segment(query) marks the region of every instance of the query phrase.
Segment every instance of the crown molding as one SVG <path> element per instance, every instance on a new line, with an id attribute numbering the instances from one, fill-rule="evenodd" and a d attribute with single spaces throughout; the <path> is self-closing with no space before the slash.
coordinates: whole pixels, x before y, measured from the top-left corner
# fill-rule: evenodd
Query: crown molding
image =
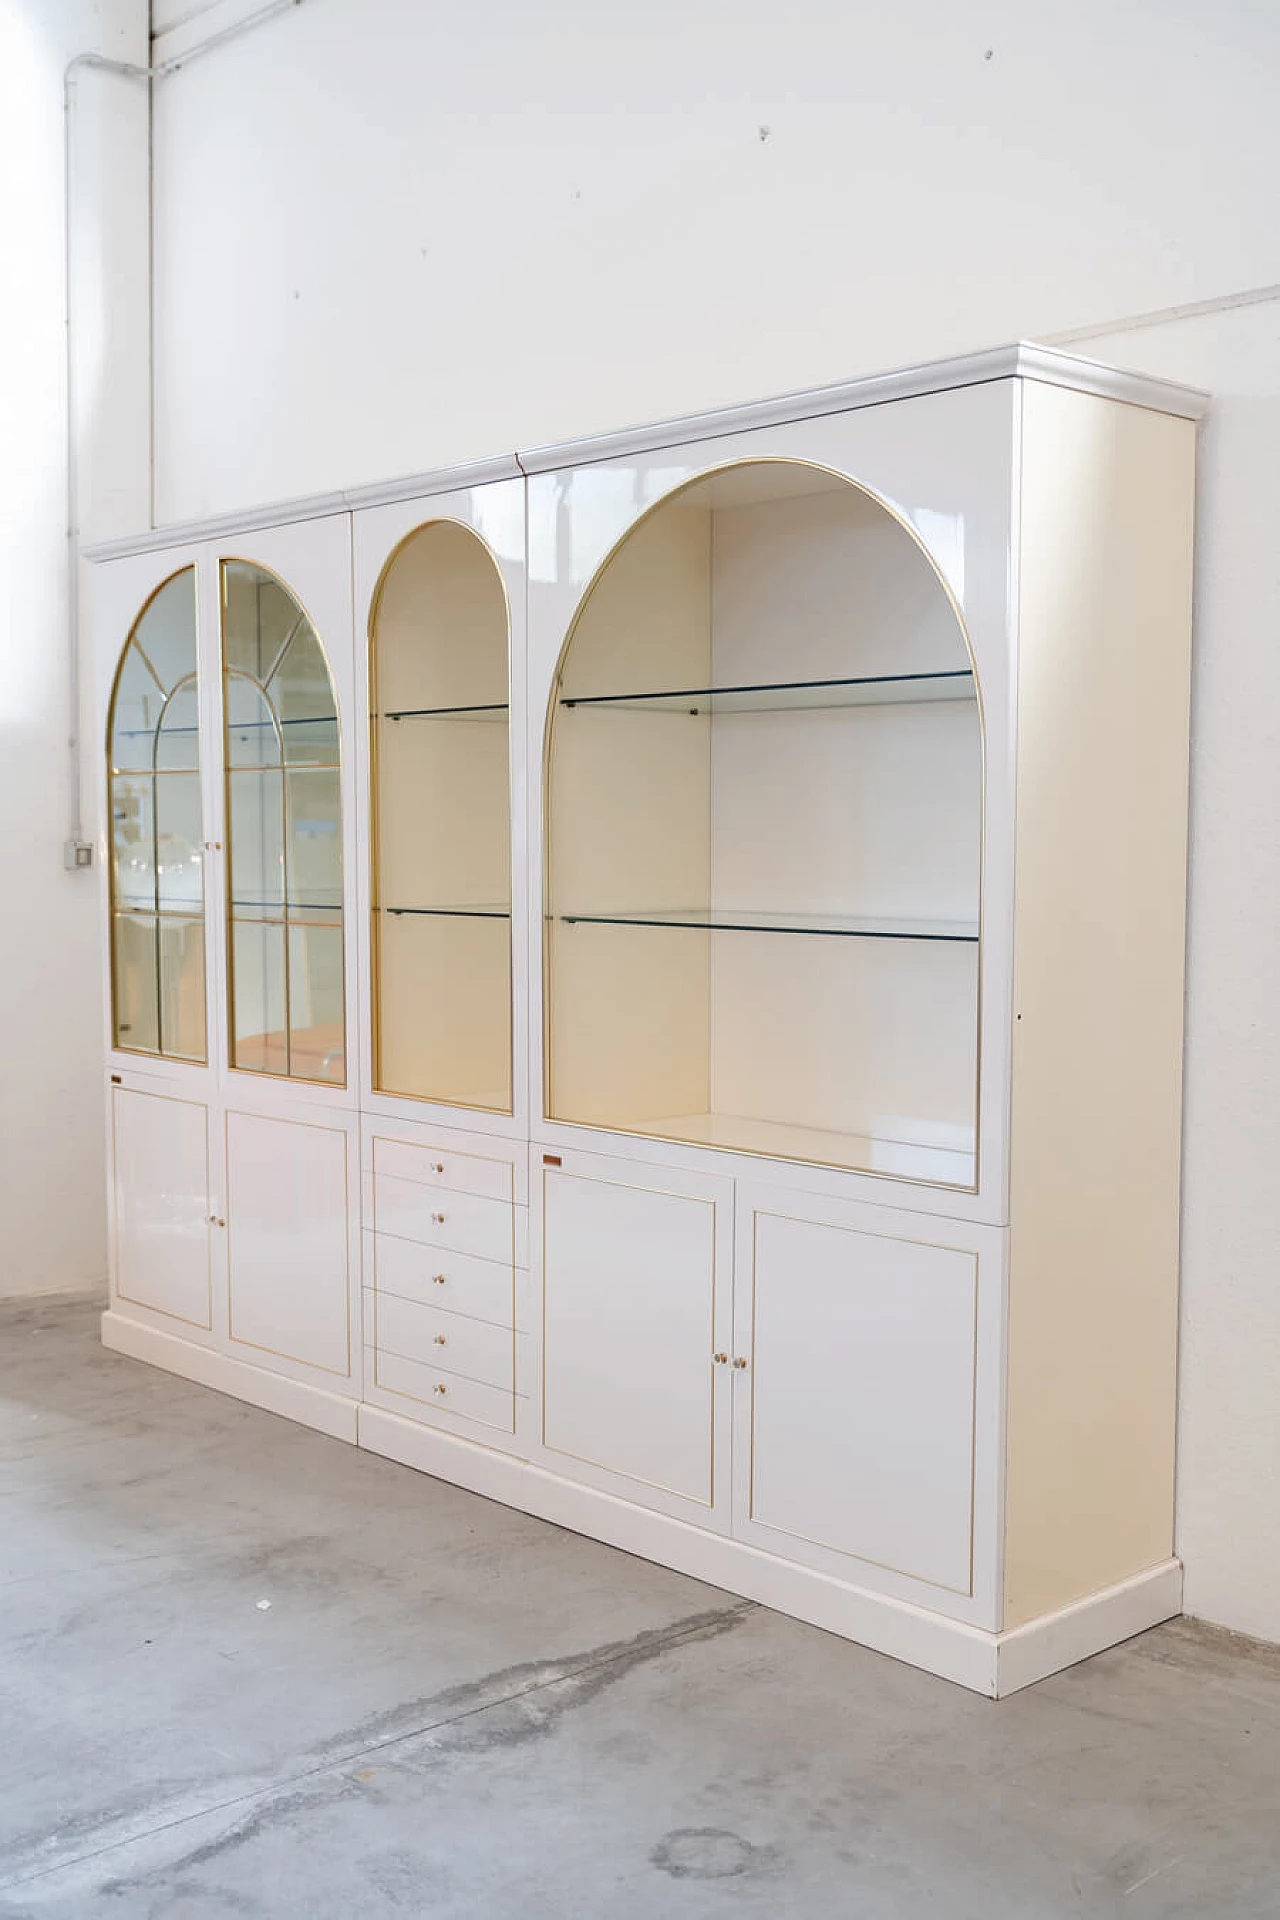
<path id="1" fill-rule="evenodd" d="M 613 432 L 579 438 L 355 488 L 151 529 L 136 535 L 84 546 L 83 557 L 96 562 L 250 532 L 268 527 L 430 497 L 505 480 L 623 458 L 904 399 L 1011 378 L 1030 379 L 1194 420 L 1203 417 L 1211 396 L 1195 389 L 1026 342 L 743 404 L 700 412 Z"/>

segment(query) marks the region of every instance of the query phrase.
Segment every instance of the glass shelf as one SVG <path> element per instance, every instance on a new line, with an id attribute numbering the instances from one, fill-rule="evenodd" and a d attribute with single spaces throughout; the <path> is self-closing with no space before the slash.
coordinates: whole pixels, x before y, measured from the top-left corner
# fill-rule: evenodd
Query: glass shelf
<path id="1" fill-rule="evenodd" d="M 977 922 L 772 911 L 717 909 L 661 910 L 559 915 L 564 924 L 664 927 L 718 931 L 744 931 L 806 935 L 977 943 L 979 932 Z"/>
<path id="2" fill-rule="evenodd" d="M 510 919 L 511 911 L 509 906 L 498 904 L 481 904 L 476 905 L 424 906 L 385 906 L 377 910 L 394 916 L 413 915 L 470 918 Z"/>
<path id="3" fill-rule="evenodd" d="M 973 1186 L 977 1160 L 973 1146 L 958 1147 L 920 1143 L 777 1122 L 723 1112 L 704 1112 L 644 1118 L 633 1123 L 619 1122 L 619 1130 L 744 1153 L 885 1174 L 896 1178 L 962 1188 Z"/>
<path id="4" fill-rule="evenodd" d="M 373 717 L 395 722 L 416 718 L 453 718 L 484 722 L 500 722 L 509 714 L 509 703 L 490 703 L 492 704 L 448 706 L 424 709 L 413 709 L 389 711 Z"/>
<path id="5" fill-rule="evenodd" d="M 635 711 L 685 713 L 689 715 L 773 712 L 976 699 L 973 672 L 959 670 L 928 674 L 923 673 L 712 688 L 699 688 L 575 697 L 561 696 L 561 707 L 607 708 Z"/>

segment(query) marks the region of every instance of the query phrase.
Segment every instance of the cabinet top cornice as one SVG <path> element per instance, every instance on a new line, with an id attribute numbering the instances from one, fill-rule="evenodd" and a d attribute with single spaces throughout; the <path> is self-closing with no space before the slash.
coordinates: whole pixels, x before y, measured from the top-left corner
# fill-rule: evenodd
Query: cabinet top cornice
<path id="1" fill-rule="evenodd" d="M 371 507 L 436 495 L 503 480 L 601 462 L 877 405 L 1015 377 L 1034 380 L 1198 421 L 1207 410 L 1211 397 L 1198 389 L 1024 342 L 884 373 L 543 446 L 340 491 L 288 500 L 202 519 L 151 528 L 134 535 L 82 547 L 84 558 L 100 561 Z"/>

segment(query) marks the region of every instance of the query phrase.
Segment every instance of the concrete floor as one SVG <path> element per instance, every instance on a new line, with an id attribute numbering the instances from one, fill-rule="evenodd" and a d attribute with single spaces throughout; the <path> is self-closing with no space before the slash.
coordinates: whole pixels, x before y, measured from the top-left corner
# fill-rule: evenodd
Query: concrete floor
<path id="1" fill-rule="evenodd" d="M 1280 1903 L 1280 1652 L 1176 1622 L 998 1705 L 721 1593 L 100 1350 L 89 1304 L 58 1302 L 0 1308 L 0 1909 L 3 1920 L 344 1920 L 406 1915 L 456 1920 L 752 1920 L 1040 1920 L 1040 1916 L 1277 1920 Z"/>

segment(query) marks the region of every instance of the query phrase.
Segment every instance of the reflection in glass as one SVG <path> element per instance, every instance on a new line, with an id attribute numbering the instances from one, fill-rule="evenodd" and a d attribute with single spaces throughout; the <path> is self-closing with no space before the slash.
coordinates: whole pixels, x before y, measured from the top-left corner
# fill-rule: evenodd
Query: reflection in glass
<path id="1" fill-rule="evenodd" d="M 119 1048 L 199 1062 L 206 1059 L 202 840 L 203 828 L 199 749 L 195 569 L 189 566 L 166 581 L 142 611 L 121 657 L 112 696 L 108 726 L 112 940 L 113 1040 Z"/>
<path id="2" fill-rule="evenodd" d="M 402 543 L 383 573 L 371 624 L 371 674 L 374 691 L 374 898 L 375 1084 L 381 1091 L 504 1113 L 512 1108 L 511 918 L 508 617 L 503 582 L 489 550 L 470 527 L 440 520 L 419 528 Z M 292 804 L 291 856 L 321 899 L 323 841 L 314 834 L 323 814 L 320 795 L 299 791 Z M 314 823 L 310 841 L 300 833 L 303 818 Z"/>
<path id="3" fill-rule="evenodd" d="M 239 1069 L 339 1085 L 345 1084 L 341 792 L 337 709 L 323 649 L 305 612 L 280 580 L 250 563 L 231 561 L 222 564 L 223 659 L 226 736 L 231 952 L 231 1061 Z"/>

